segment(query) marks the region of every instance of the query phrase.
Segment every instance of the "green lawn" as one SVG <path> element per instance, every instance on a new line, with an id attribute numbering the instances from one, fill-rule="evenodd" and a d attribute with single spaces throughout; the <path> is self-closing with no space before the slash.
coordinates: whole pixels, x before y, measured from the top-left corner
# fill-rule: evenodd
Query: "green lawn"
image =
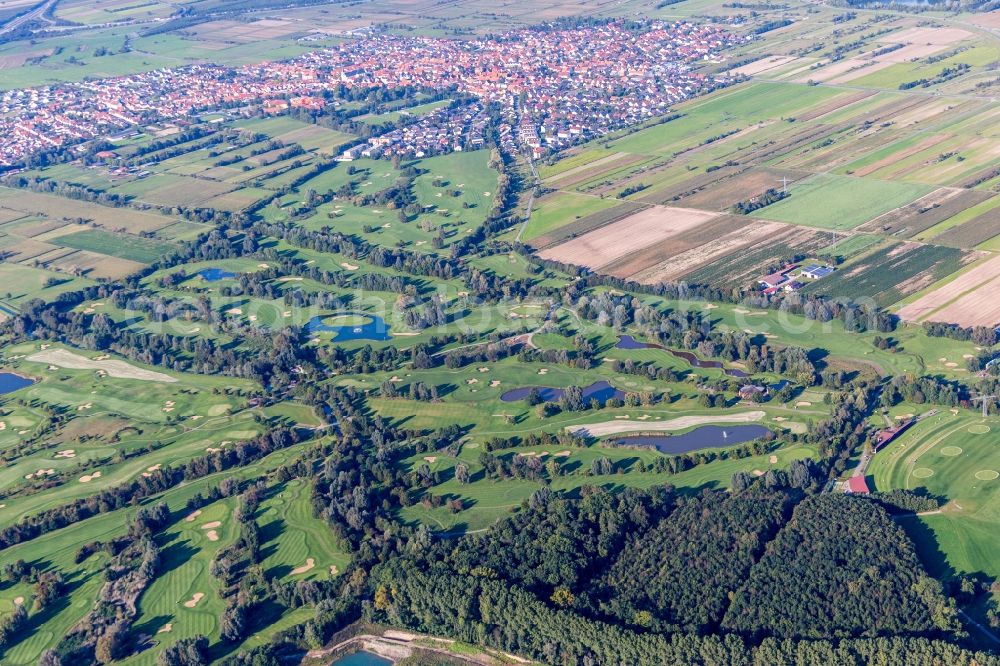
<path id="1" fill-rule="evenodd" d="M 755 217 L 827 229 L 842 230 L 852 229 L 884 213 L 905 205 L 930 192 L 933 188 L 923 185 L 823 174 L 818 174 L 789 187 L 790 197 L 753 212 Z"/>

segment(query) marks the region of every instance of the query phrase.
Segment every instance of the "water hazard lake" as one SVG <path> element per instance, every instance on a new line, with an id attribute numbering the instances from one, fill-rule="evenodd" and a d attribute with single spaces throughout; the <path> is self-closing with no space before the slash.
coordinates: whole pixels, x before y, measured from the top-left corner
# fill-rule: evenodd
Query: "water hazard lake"
<path id="1" fill-rule="evenodd" d="M 312 318 L 306 323 L 305 328 L 308 333 L 323 332 L 331 332 L 335 333 L 333 340 L 338 342 L 354 340 L 364 340 L 383 341 L 390 340 L 389 327 L 381 316 L 362 313 L 344 313 L 336 315 L 319 315 Z M 343 324 L 327 324 L 327 320 L 334 319 L 342 316 L 350 316 L 365 319 L 363 323 Z"/>
<path id="2" fill-rule="evenodd" d="M 0 372 L 0 394 L 4 394 L 12 392 L 31 385 L 36 382 L 32 379 L 8 372 Z"/>
<path id="3" fill-rule="evenodd" d="M 624 349 L 660 349 L 684 360 L 694 367 L 703 368 L 711 368 L 722 369 L 724 373 L 730 376 L 742 378 L 748 377 L 747 373 L 738 369 L 727 369 L 721 361 L 705 360 L 698 358 L 694 353 L 687 351 L 671 349 L 655 343 L 646 343 L 635 340 L 632 336 L 626 335 L 621 335 L 615 348 Z"/>
<path id="4" fill-rule="evenodd" d="M 545 402 L 557 402 L 562 399 L 566 389 L 540 386 L 524 387 L 509 390 L 501 395 L 501 402 L 512 402 L 526 399 L 533 389 L 537 389 L 541 400 Z M 589 403 L 591 399 L 596 399 L 602 406 L 611 398 L 624 399 L 625 393 L 613 387 L 606 381 L 601 380 L 581 389 L 584 403 Z"/>
<path id="5" fill-rule="evenodd" d="M 722 448 L 732 446 L 767 436 L 771 433 L 766 427 L 754 424 L 743 424 L 722 426 L 710 425 L 699 427 L 685 433 L 673 435 L 640 435 L 612 438 L 612 443 L 622 446 L 637 446 L 654 448 L 662 453 L 675 455 L 708 448 Z"/>
<path id="6" fill-rule="evenodd" d="M 330 666 L 390 666 L 394 663 L 392 661 L 370 652 L 360 651 L 341 658 L 333 662 Z"/>

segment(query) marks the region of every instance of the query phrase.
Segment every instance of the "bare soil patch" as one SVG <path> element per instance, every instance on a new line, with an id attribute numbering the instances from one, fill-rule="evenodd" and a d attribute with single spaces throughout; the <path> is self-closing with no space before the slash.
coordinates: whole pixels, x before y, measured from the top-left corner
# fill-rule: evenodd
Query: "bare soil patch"
<path id="1" fill-rule="evenodd" d="M 69 369 L 96 370 L 102 370 L 112 377 L 169 383 L 177 382 L 176 379 L 166 374 L 133 366 L 125 361 L 108 359 L 99 361 L 90 359 L 64 349 L 50 349 L 37 352 L 26 359 L 31 361 L 50 364 Z"/>
<path id="2" fill-rule="evenodd" d="M 639 212 L 568 242 L 542 252 L 541 257 L 567 263 L 596 268 L 662 240 L 694 228 L 715 218 L 716 214 L 694 209 L 656 206 Z"/>

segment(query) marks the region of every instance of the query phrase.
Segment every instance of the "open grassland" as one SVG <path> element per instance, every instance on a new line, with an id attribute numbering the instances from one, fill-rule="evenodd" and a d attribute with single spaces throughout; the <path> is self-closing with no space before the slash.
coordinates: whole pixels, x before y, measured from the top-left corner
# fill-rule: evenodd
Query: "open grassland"
<path id="1" fill-rule="evenodd" d="M 788 198 L 761 209 L 752 214 L 756 217 L 828 229 L 846 230 L 851 229 L 880 215 L 905 205 L 929 192 L 928 188 L 918 185 L 842 177 L 827 174 L 815 176 L 790 187 Z"/>

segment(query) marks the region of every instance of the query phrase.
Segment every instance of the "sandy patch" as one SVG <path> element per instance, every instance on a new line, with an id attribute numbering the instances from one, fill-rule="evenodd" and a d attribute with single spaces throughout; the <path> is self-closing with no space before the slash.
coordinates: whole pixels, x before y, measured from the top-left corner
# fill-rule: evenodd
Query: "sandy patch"
<path id="1" fill-rule="evenodd" d="M 12 602 L 16 605 L 21 605 L 23 604 L 25 600 L 23 596 L 17 596 Z"/>
<path id="2" fill-rule="evenodd" d="M 478 383 L 478 379 L 473 378 L 471 379 L 466 380 L 466 384 L 470 385 Z"/>
<path id="3" fill-rule="evenodd" d="M 238 308 L 233 308 L 226 310 L 226 314 L 236 315 L 240 315 L 243 313 L 242 309 L 237 307 Z"/>
<path id="4" fill-rule="evenodd" d="M 537 374 L 542 375 L 543 375 L 547 374 L 548 370 L 549 369 L 543 368 L 541 369 L 539 369 Z"/>
<path id="5" fill-rule="evenodd" d="M 353 271 L 358 270 L 359 266 L 357 265 L 351 264 L 347 262 L 341 262 L 340 266 L 346 269 L 346 270 Z"/>
<path id="6" fill-rule="evenodd" d="M 158 634 L 163 633 L 168 633 L 172 631 L 172 623 L 167 623 L 159 629 L 158 629 L 156 633 Z"/>
<path id="7" fill-rule="evenodd" d="M 192 598 L 184 603 L 184 606 L 188 608 L 194 608 L 203 597 L 205 596 L 204 593 L 198 592 L 193 594 Z"/>
<path id="8" fill-rule="evenodd" d="M 78 479 L 80 483 L 88 483 L 93 480 L 101 477 L 101 471 L 97 471 L 91 474 L 82 476 Z"/>
<path id="9" fill-rule="evenodd" d="M 198 509 L 190 514 L 185 518 L 186 522 L 194 522 L 198 516 L 202 514 L 202 510 Z"/>
<path id="10" fill-rule="evenodd" d="M 221 521 L 212 521 L 206 523 L 201 526 L 201 529 L 205 530 L 217 528 L 221 526 Z"/>
<path id="11" fill-rule="evenodd" d="M 776 455 L 770 455 L 769 458 L 769 463 L 772 464 L 776 464 L 778 463 L 778 459 Z"/>
<path id="12" fill-rule="evenodd" d="M 315 562 L 313 558 L 307 558 L 306 563 L 292 570 L 291 575 L 297 575 L 302 574 L 307 572 L 314 568 Z"/>
<path id="13" fill-rule="evenodd" d="M 434 456 L 427 456 L 423 458 L 426 462 L 431 463 L 435 463 L 438 457 Z"/>
<path id="14" fill-rule="evenodd" d="M 73 369 L 104 370 L 111 377 L 170 383 L 176 382 L 176 379 L 166 374 L 150 370 L 143 369 L 121 360 L 93 360 L 64 349 L 54 349 L 36 353 L 25 360 L 55 365 L 62 368 Z"/>
<path id="15" fill-rule="evenodd" d="M 339 571 L 337 566 L 335 565 L 331 565 L 329 569 L 331 575 L 335 576 L 338 575 Z"/>
<path id="16" fill-rule="evenodd" d="M 799 401 L 794 405 L 797 407 L 807 407 L 812 406 L 812 403 L 808 401 Z"/>
<path id="17" fill-rule="evenodd" d="M 566 429 L 575 434 L 598 437 L 607 435 L 639 431 L 673 431 L 706 424 L 729 423 L 747 423 L 759 421 L 765 417 L 765 411 L 750 411 L 733 414 L 707 415 L 693 415 L 679 417 L 659 422 L 626 422 L 618 420 L 607 421 L 579 426 L 567 426 Z"/>
<path id="18" fill-rule="evenodd" d="M 54 457 L 57 458 L 72 458 L 76 457 L 75 450 L 71 449 L 61 451 L 57 452 Z"/>
<path id="19" fill-rule="evenodd" d="M 490 388 L 494 388 L 501 385 L 501 381 L 499 380 L 492 380 L 490 383 Z"/>
<path id="20" fill-rule="evenodd" d="M 752 472 L 753 475 L 759 477 L 764 475 L 764 471 L 758 469 L 754 469 Z"/>
<path id="21" fill-rule="evenodd" d="M 490 371 L 489 370 L 489 368 L 487 367 L 479 367 L 477 371 L 481 373 Z"/>
<path id="22" fill-rule="evenodd" d="M 214 530 L 207 530 L 205 533 L 206 538 L 210 541 L 214 542 L 219 540 L 219 536 L 217 531 L 213 529 Z"/>

